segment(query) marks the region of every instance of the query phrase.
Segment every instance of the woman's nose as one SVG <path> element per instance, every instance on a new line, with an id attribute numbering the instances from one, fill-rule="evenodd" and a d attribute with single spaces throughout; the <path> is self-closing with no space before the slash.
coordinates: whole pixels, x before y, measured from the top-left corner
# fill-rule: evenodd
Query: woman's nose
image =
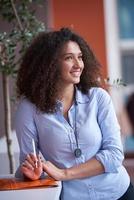
<path id="1" fill-rule="evenodd" d="M 80 67 L 81 66 L 80 62 L 76 57 L 74 60 L 74 66 L 76 67 Z"/>

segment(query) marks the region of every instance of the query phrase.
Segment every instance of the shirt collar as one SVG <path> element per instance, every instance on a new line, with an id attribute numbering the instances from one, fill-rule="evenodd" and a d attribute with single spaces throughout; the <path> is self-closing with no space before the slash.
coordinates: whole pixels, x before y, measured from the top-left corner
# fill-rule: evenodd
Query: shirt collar
<path id="1" fill-rule="evenodd" d="M 89 102 L 89 96 L 87 94 L 83 94 L 75 85 L 75 100 L 78 105 L 78 103 L 81 104 L 85 104 Z M 62 103 L 59 99 L 58 101 L 57 99 L 56 106 L 58 110 L 62 110 Z"/>
<path id="2" fill-rule="evenodd" d="M 76 100 L 76 103 L 84 104 L 89 102 L 89 95 L 85 94 L 84 94 L 76 87 L 75 86 L 76 94 L 76 98 L 75 96 Z"/>

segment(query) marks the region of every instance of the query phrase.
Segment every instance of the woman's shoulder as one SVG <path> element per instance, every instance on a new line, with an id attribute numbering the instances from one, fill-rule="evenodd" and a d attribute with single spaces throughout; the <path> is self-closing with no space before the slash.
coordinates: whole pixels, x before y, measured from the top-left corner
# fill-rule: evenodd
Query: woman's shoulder
<path id="1" fill-rule="evenodd" d="M 107 90 L 104 89 L 100 87 L 91 87 L 93 88 L 89 89 L 88 94 L 89 97 L 93 96 L 91 97 L 97 97 L 98 100 L 105 99 L 103 98 L 107 99 L 108 98 L 109 100 L 110 96 Z"/>
<path id="2" fill-rule="evenodd" d="M 17 111 L 15 112 L 19 113 L 23 113 L 28 114 L 29 113 L 33 113 L 35 109 L 35 105 L 28 100 L 27 98 L 23 97 L 19 99 L 17 106 Z"/>
<path id="3" fill-rule="evenodd" d="M 20 106 L 33 107 L 34 107 L 34 104 L 29 100 L 25 97 L 21 97 L 18 102 L 19 107 Z"/>
<path id="4" fill-rule="evenodd" d="M 34 120 L 35 118 L 36 110 L 34 104 L 31 103 L 28 99 L 23 97 L 24 98 L 20 98 L 18 103 L 17 108 L 15 113 L 14 118 L 15 127 L 19 127 L 17 126 L 24 128 L 22 127 L 27 126 L 32 127 L 33 125 Z"/>
<path id="5" fill-rule="evenodd" d="M 104 101 L 108 101 L 110 100 L 110 96 L 106 90 L 102 88 L 98 87 L 94 87 L 90 88 L 86 94 L 85 94 L 80 91 L 78 91 L 78 96 L 77 94 L 79 101 L 79 102 L 84 103 L 82 102 L 86 103 L 84 102 L 97 101 L 99 103 L 103 102 Z"/>

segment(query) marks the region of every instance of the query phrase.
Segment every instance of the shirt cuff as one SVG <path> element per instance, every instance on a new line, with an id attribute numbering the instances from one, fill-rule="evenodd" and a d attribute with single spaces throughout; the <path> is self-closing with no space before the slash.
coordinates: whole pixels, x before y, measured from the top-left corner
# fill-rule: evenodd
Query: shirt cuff
<path id="1" fill-rule="evenodd" d="M 113 153 L 108 150 L 104 150 L 96 154 L 96 159 L 102 163 L 104 167 L 105 171 L 105 172 L 114 173 L 118 173 L 118 168 L 121 166 L 123 158 L 123 154 L 120 158 L 121 159 L 116 158 L 116 156 L 112 154 Z"/>

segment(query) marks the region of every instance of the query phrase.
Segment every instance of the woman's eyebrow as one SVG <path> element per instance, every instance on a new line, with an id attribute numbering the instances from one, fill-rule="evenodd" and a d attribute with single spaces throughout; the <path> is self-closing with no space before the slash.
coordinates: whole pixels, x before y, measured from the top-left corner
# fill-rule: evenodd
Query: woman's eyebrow
<path id="1" fill-rule="evenodd" d="M 67 53 L 61 54 L 61 56 L 71 55 L 75 55 L 76 53 L 69 52 Z M 77 55 L 82 55 L 82 52 L 78 52 L 80 53 L 77 53 Z"/>

